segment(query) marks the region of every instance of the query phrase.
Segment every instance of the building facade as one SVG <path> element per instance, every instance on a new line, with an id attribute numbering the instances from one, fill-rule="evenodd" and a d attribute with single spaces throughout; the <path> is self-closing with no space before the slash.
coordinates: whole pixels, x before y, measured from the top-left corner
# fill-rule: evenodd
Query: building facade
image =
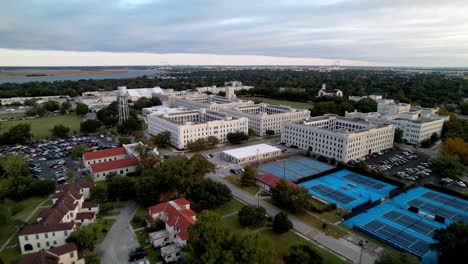
<path id="1" fill-rule="evenodd" d="M 46 250 L 31 254 L 24 258 L 13 263 L 15 264 L 85 264 L 85 260 L 83 254 L 78 250 L 77 246 L 73 243 L 68 243 L 63 245 Z"/>
<path id="2" fill-rule="evenodd" d="M 224 113 L 215 112 L 204 109 L 199 110 L 183 111 L 172 113 L 168 113 L 161 115 L 148 115 L 148 134 L 155 135 L 161 132 L 168 131 L 171 133 L 171 144 L 178 149 L 183 149 L 187 148 L 187 144 L 202 138 L 207 139 L 210 135 L 218 138 L 220 142 L 227 142 L 227 133 L 242 131 L 240 132 L 248 133 L 248 118 L 236 118 Z"/>
<path id="3" fill-rule="evenodd" d="M 249 163 L 258 162 L 263 160 L 272 159 L 281 155 L 281 149 L 265 144 L 258 144 L 256 145 L 252 145 L 250 146 L 222 151 L 220 155 L 222 159 L 226 161 L 231 162 L 238 164 L 244 164 Z"/>
<path id="4" fill-rule="evenodd" d="M 382 114 L 383 115 L 396 115 L 400 113 L 407 112 L 411 111 L 411 106 L 410 104 L 402 103 L 396 103 L 394 100 L 390 99 L 382 99 L 377 101 L 377 112 Z"/>
<path id="5" fill-rule="evenodd" d="M 326 88 L 326 84 L 324 83 L 321 88 L 318 92 L 318 97 L 328 96 L 335 97 L 343 97 L 343 93 L 341 90 L 337 89 L 330 89 Z"/>
<path id="6" fill-rule="evenodd" d="M 282 125 L 282 133 L 281 138 L 282 142 L 299 147 L 330 158 L 335 158 L 336 160 L 346 162 L 352 159 L 360 158 L 368 154 L 393 147 L 394 130 L 394 126 L 390 124 L 374 124 L 367 122 L 354 119 L 340 117 L 335 115 L 323 115 L 325 116 L 314 117 L 296 122 L 284 122 Z"/>
<path id="7" fill-rule="evenodd" d="M 266 131 L 270 130 L 277 134 L 281 133 L 281 122 L 300 120 L 310 116 L 310 110 L 295 109 L 288 106 L 281 106 L 262 103 L 263 104 L 259 104 L 248 106 L 244 106 L 233 108 L 222 109 L 221 111 L 233 116 L 240 118 L 248 118 L 249 122 L 249 128 L 255 131 L 256 135 L 262 136 L 266 135 Z"/>

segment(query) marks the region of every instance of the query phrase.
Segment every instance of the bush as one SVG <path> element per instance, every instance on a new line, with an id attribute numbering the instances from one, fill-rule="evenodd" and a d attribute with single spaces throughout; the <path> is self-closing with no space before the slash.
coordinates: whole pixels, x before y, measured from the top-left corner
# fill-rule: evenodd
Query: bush
<path id="1" fill-rule="evenodd" d="M 288 214 L 284 212 L 280 212 L 274 217 L 273 224 L 273 229 L 275 232 L 280 234 L 288 231 L 293 227 L 292 223 L 289 218 Z"/>
<path id="2" fill-rule="evenodd" d="M 271 136 L 273 136 L 275 134 L 274 130 L 266 130 L 265 134 L 266 132 L 266 135 Z"/>
<path id="3" fill-rule="evenodd" d="M 246 205 L 248 206 L 244 206 L 239 212 L 238 215 L 239 223 L 243 226 L 245 227 L 250 226 L 257 227 L 262 226 L 265 224 L 266 220 L 266 212 L 265 208 L 261 207 L 257 207 L 249 205 Z"/>
<path id="4" fill-rule="evenodd" d="M 328 161 L 328 158 L 322 155 L 320 155 L 317 160 L 323 162 L 328 163 L 329 159 Z"/>

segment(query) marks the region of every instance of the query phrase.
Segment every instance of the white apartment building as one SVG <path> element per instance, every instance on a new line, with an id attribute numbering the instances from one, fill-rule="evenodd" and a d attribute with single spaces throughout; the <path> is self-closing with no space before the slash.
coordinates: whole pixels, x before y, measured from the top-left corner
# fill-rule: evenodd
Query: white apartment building
<path id="1" fill-rule="evenodd" d="M 410 104 L 402 103 L 396 103 L 394 100 L 390 99 L 380 99 L 382 100 L 377 100 L 377 112 L 381 113 L 383 115 L 396 115 L 400 113 L 407 112 L 411 111 L 411 106 Z"/>
<path id="2" fill-rule="evenodd" d="M 314 153 L 341 161 L 346 162 L 352 159 L 360 158 L 368 154 L 393 147 L 394 130 L 394 126 L 390 124 L 374 124 L 367 122 L 354 119 L 340 117 L 335 115 L 323 115 L 325 116 L 311 117 L 300 121 L 292 122 L 283 122 L 282 127 L 281 141 L 288 144 L 298 146 L 299 148 L 306 149 Z"/>
<path id="3" fill-rule="evenodd" d="M 249 122 L 249 128 L 255 131 L 257 135 L 264 136 L 267 130 L 272 130 L 276 134 L 281 133 L 281 122 L 300 120 L 310 116 L 310 110 L 295 109 L 288 106 L 281 106 L 262 103 L 261 104 L 222 109 L 221 111 L 233 116 L 241 118 L 241 117 L 248 118 Z"/>
<path id="4" fill-rule="evenodd" d="M 246 86 L 241 83 L 243 82 L 237 81 L 232 81 L 230 82 L 226 82 L 224 83 L 224 87 L 211 86 L 203 87 L 199 87 L 195 88 L 196 91 L 200 93 L 209 92 L 214 94 L 218 94 L 220 92 L 225 92 L 227 87 L 231 87 L 233 91 L 248 90 L 255 88 L 252 86 Z"/>
<path id="5" fill-rule="evenodd" d="M 75 230 L 77 226 L 82 226 L 90 223 L 94 221 L 99 210 L 99 204 L 84 200 L 89 199 L 89 190 L 93 184 L 66 184 L 59 186 L 52 199 L 53 205 L 51 208 L 47 209 L 40 214 L 37 219 L 37 224 L 25 226 L 20 232 L 18 237 L 21 253 L 26 254 L 37 252 L 41 250 L 46 250 L 66 244 L 66 238 Z"/>
<path id="6" fill-rule="evenodd" d="M 318 97 L 328 96 L 337 97 L 343 97 L 343 93 L 341 90 L 337 89 L 328 89 L 326 88 L 326 84 L 324 83 L 321 88 L 318 92 Z"/>
<path id="7" fill-rule="evenodd" d="M 357 102 L 363 99 L 368 98 L 375 100 L 375 101 L 380 100 L 383 98 L 381 95 L 369 95 L 367 96 L 350 96 L 347 98 L 351 101 L 353 101 Z"/>
<path id="8" fill-rule="evenodd" d="M 220 156 L 226 161 L 231 162 L 238 164 L 242 164 L 262 161 L 263 160 L 271 159 L 281 155 L 281 149 L 271 146 L 267 144 L 259 144 L 234 149 L 232 149 L 221 152 Z"/>
<path id="9" fill-rule="evenodd" d="M 210 136 L 214 136 L 218 138 L 220 142 L 226 142 L 228 133 L 240 131 L 248 134 L 248 118 L 237 118 L 224 113 L 220 113 L 204 109 L 196 110 L 184 111 L 172 113 L 166 113 L 162 115 L 148 115 L 148 134 L 155 135 L 161 132 L 168 131 L 171 133 L 171 144 L 178 149 L 185 149 L 188 143 L 195 141 L 201 138 L 207 138 Z"/>

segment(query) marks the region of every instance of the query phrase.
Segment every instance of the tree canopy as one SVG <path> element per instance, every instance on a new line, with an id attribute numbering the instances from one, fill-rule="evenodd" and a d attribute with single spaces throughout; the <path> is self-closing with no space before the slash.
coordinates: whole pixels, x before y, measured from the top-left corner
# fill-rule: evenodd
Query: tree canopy
<path id="1" fill-rule="evenodd" d="M 248 135 L 241 131 L 236 131 L 238 132 L 231 132 L 227 134 L 227 139 L 230 143 L 235 144 L 239 144 L 244 141 L 248 139 L 249 137 Z"/>
<path id="2" fill-rule="evenodd" d="M 304 264 L 322 264 L 323 262 L 323 257 L 315 250 L 309 246 L 304 244 L 300 244 L 298 245 L 294 245 L 289 248 L 289 252 L 287 256 L 286 256 L 284 260 L 285 264 L 295 264 L 299 263 Z"/>
<path id="3" fill-rule="evenodd" d="M 67 136 L 70 130 L 70 128 L 62 125 L 55 125 L 51 130 L 52 135 L 56 138 L 63 138 Z"/>
<path id="4" fill-rule="evenodd" d="M 458 156 L 446 154 L 442 153 L 439 157 L 439 158 L 429 160 L 429 164 L 430 168 L 439 173 L 443 176 L 446 177 L 454 178 L 464 174 L 465 170 L 466 172 L 466 167 L 461 163 L 459 158 Z"/>
<path id="5" fill-rule="evenodd" d="M 87 105 L 82 103 L 78 103 L 80 102 L 76 103 L 76 106 L 75 111 L 77 115 L 86 115 L 88 113 L 89 109 Z"/>
<path id="6" fill-rule="evenodd" d="M 295 213 L 308 208 L 311 196 L 305 188 L 298 186 L 293 186 L 289 185 L 286 181 L 282 180 L 272 189 L 272 199 L 275 205 L 279 207 L 289 211 Z"/>
<path id="7" fill-rule="evenodd" d="M 205 179 L 197 184 L 192 185 L 188 190 L 186 195 L 188 199 L 195 202 L 201 209 L 210 209 L 217 208 L 224 204 L 228 202 L 232 199 L 232 195 L 230 189 L 225 185 L 221 183 L 216 182 L 210 179 Z"/>
<path id="8" fill-rule="evenodd" d="M 0 136 L 0 145 L 21 144 L 25 144 L 29 143 L 33 136 L 31 130 L 31 125 L 26 123 L 21 123 L 12 127 L 6 132 L 1 135 Z"/>
<path id="9" fill-rule="evenodd" d="M 246 167 L 245 165 L 244 171 L 241 175 L 240 180 L 241 185 L 246 186 L 251 186 L 255 185 L 256 182 L 257 172 L 252 166 L 248 165 Z"/>
<path id="10" fill-rule="evenodd" d="M 238 212 L 238 216 L 239 222 L 242 226 L 247 226 L 258 227 L 264 225 L 266 221 L 266 212 L 265 208 L 262 207 L 258 207 L 250 205 L 246 205 Z"/>
<path id="11" fill-rule="evenodd" d="M 168 131 L 164 131 L 152 136 L 151 137 L 152 142 L 158 147 L 163 148 L 167 147 L 170 143 L 171 137 L 171 133 Z"/>
<path id="12" fill-rule="evenodd" d="M 293 225 L 289 218 L 288 214 L 285 212 L 281 211 L 281 212 L 277 214 L 274 218 L 273 223 L 273 230 L 277 233 L 281 233 L 279 234 L 289 231 L 293 226 Z"/>
<path id="13" fill-rule="evenodd" d="M 432 245 L 432 248 L 437 251 L 439 259 L 438 260 L 440 264 L 458 263 L 464 259 L 467 260 L 468 258 L 468 224 L 460 222 L 450 224 L 446 229 L 439 229 L 435 231 L 433 237 L 436 243 Z"/>
<path id="14" fill-rule="evenodd" d="M 148 108 L 149 107 L 163 105 L 158 97 L 145 98 L 147 97 L 141 97 L 143 98 L 139 98 L 135 103 L 134 101 L 133 108 L 138 111 L 139 111 L 144 108 Z"/>
<path id="15" fill-rule="evenodd" d="M 90 119 L 83 121 L 80 125 L 80 131 L 85 134 L 95 133 L 101 126 L 102 125 L 100 121 L 99 120 L 95 120 Z"/>

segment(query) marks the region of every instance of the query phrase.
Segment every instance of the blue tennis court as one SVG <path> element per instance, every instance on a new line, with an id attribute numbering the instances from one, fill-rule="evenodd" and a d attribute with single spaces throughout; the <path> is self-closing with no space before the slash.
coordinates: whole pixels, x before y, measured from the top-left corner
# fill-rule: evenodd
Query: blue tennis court
<path id="1" fill-rule="evenodd" d="M 466 212 L 466 202 L 468 201 L 422 187 L 418 187 L 410 190 L 391 199 L 365 212 L 344 221 L 345 225 L 356 229 L 401 250 L 408 252 L 422 259 L 423 263 L 437 263 L 437 256 L 436 252 L 430 249 L 430 244 L 435 242 L 432 237 L 436 229 L 443 228 L 455 221 L 463 221 L 468 222 L 468 212 Z M 438 222 L 434 220 L 436 214 L 446 219 L 444 223 Z M 417 208 L 418 213 L 409 211 L 410 206 Z"/>
<path id="2" fill-rule="evenodd" d="M 264 164 L 259 167 L 259 171 L 263 173 L 271 173 L 273 174 L 291 181 L 295 181 L 301 178 L 317 174 L 334 168 L 333 166 L 320 162 L 314 160 L 306 157 L 299 157 L 291 159 Z"/>
<path id="3" fill-rule="evenodd" d="M 318 178 L 299 184 L 301 186 L 307 189 L 313 195 L 329 202 L 334 203 L 339 206 L 348 210 L 351 210 L 355 207 L 363 204 L 369 201 L 376 201 L 388 195 L 393 190 L 397 188 L 396 186 L 383 182 L 346 170 L 342 170 L 337 172 Z"/>

